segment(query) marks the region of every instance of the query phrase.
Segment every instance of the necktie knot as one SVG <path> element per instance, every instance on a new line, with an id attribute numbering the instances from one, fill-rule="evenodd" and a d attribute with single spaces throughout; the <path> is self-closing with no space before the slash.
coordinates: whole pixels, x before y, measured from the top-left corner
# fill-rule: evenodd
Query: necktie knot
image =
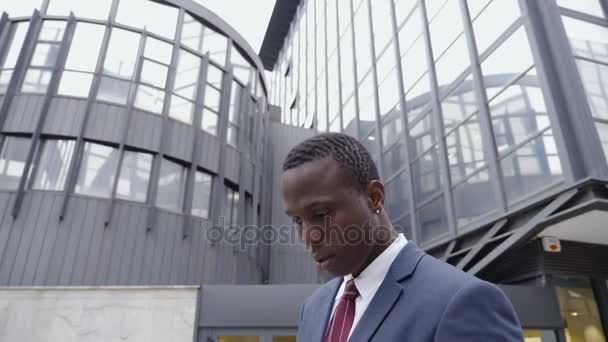
<path id="1" fill-rule="evenodd" d="M 344 299 L 348 301 L 353 301 L 353 303 L 358 296 L 359 296 L 359 292 L 355 284 L 353 279 L 350 279 L 346 284 L 344 292 L 342 296 L 342 299 Z"/>

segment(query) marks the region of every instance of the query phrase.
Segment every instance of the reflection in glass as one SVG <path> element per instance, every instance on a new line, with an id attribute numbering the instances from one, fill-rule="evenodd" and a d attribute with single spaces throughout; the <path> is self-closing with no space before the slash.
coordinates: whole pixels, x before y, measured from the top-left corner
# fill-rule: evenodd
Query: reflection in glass
<path id="1" fill-rule="evenodd" d="M 460 228 L 472 222 L 494 210 L 496 206 L 492 183 L 490 182 L 488 169 L 477 173 L 462 183 L 454 187 L 453 194 L 454 205 L 457 224 Z"/>
<path id="2" fill-rule="evenodd" d="M 445 132 L 449 131 L 472 114 L 477 111 L 477 103 L 474 92 L 472 81 L 465 80 L 448 96 L 442 101 L 441 106 L 444 129 Z"/>
<path id="3" fill-rule="evenodd" d="M 481 65 L 484 77 L 484 81 L 487 88 L 486 90 L 489 100 L 497 93 L 501 85 L 504 86 L 524 71 L 533 66 L 534 62 L 525 28 L 521 27 L 514 33 L 484 61 Z"/>
<path id="4" fill-rule="evenodd" d="M 173 45 L 155 38 L 151 37 L 147 37 L 144 52 L 144 56 L 146 57 L 165 64 L 170 64 L 173 50 Z"/>
<path id="5" fill-rule="evenodd" d="M 491 117 L 497 146 L 499 153 L 507 150 L 511 147 L 520 143 L 532 135 L 545 129 L 550 126 L 550 121 L 545 101 L 536 76 L 526 75 L 516 83 L 509 87 L 489 103 Z"/>
<path id="6" fill-rule="evenodd" d="M 102 77 L 100 82 L 99 89 L 97 96 L 97 100 L 110 102 L 124 105 L 128 103 L 127 102 L 129 96 L 130 84 L 128 81 L 119 80 L 114 78 Z"/>
<path id="7" fill-rule="evenodd" d="M 208 83 L 213 85 L 217 88 L 220 89 L 222 88 L 223 76 L 224 74 L 222 70 L 211 64 L 209 64 L 207 72 L 207 81 Z"/>
<path id="8" fill-rule="evenodd" d="M 146 201 L 148 185 L 152 166 L 152 155 L 148 153 L 143 153 L 131 151 L 125 151 L 124 153 L 122 165 L 118 180 L 116 192 L 116 198 L 142 202 Z"/>
<path id="9" fill-rule="evenodd" d="M 56 63 L 60 48 L 59 44 L 51 43 L 38 43 L 33 54 L 31 62 L 31 66 L 35 66 L 42 67 L 52 68 Z"/>
<path id="10" fill-rule="evenodd" d="M 606 340 L 603 330 L 597 302 L 594 292 L 589 281 L 584 278 L 576 278 L 556 277 L 555 280 L 561 315 L 565 322 L 566 327 L 565 332 L 567 340 L 573 342 L 605 342 Z"/>
<path id="11" fill-rule="evenodd" d="M 104 74 L 128 79 L 132 78 L 135 66 L 139 44 L 140 35 L 129 31 L 115 28 L 112 30 L 103 70 Z"/>
<path id="12" fill-rule="evenodd" d="M 525 329 L 524 332 L 524 338 L 525 342 L 558 342 L 555 331 L 549 330 L 535 330 Z"/>
<path id="13" fill-rule="evenodd" d="M 69 52 L 65 67 L 67 69 L 79 71 L 94 72 L 97 62 L 101 46 L 105 31 L 105 26 L 80 22 L 78 22 L 75 33 L 71 43 Z"/>
<path id="14" fill-rule="evenodd" d="M 160 35 L 166 38 L 173 39 L 175 34 L 179 9 L 155 2 L 147 0 L 129 0 L 119 2 L 118 11 L 116 17 L 116 21 L 123 24 L 141 29 L 145 29 L 150 32 Z"/>
<path id="15" fill-rule="evenodd" d="M 386 119 L 382 126 L 383 147 L 385 150 L 398 140 L 401 136 L 403 129 L 403 124 L 400 109 L 391 113 Z"/>
<path id="16" fill-rule="evenodd" d="M 73 11 L 76 17 L 104 20 L 108 18 L 111 5 L 113 0 L 78 1 L 80 0 L 51 0 L 47 12 L 48 15 L 65 16 L 69 16 Z"/>
<path id="17" fill-rule="evenodd" d="M 442 178 L 440 174 L 439 153 L 438 148 L 436 146 L 422 156 L 412 164 L 412 176 L 413 178 L 417 204 L 423 203 L 424 201 L 429 199 L 441 190 Z"/>
<path id="18" fill-rule="evenodd" d="M 517 18 L 521 15 L 518 2 L 517 0 L 493 0 L 488 6 L 484 8 L 477 18 L 473 20 L 473 26 L 478 52 L 481 54 L 486 51 L 493 42 L 497 40 L 500 35 L 507 30 L 508 27 L 514 23 Z M 473 7 L 481 2 L 487 2 L 487 0 L 468 1 L 470 8 Z M 472 13 L 477 9 L 472 8 Z M 473 18 L 473 13 L 471 15 Z"/>
<path id="19" fill-rule="evenodd" d="M 606 160 L 608 161 L 608 123 L 598 122 L 596 122 L 596 128 L 597 128 L 600 139 L 603 149 Z"/>
<path id="20" fill-rule="evenodd" d="M 7 190 L 17 190 L 19 185 L 20 180 L 24 172 L 26 160 L 30 147 L 30 139 L 20 137 L 6 136 L 0 154 L 0 188 Z"/>
<path id="21" fill-rule="evenodd" d="M 255 74 L 255 69 L 247 59 L 243 55 L 239 49 L 233 43 L 233 47 L 231 53 L 231 63 L 233 67 L 233 73 L 235 78 L 239 80 L 244 84 L 248 84 L 248 83 L 253 81 Z"/>
<path id="22" fill-rule="evenodd" d="M 504 180 L 504 186 L 509 204 L 511 204 L 527 194 L 533 193 L 563 178 L 562 166 L 560 160 L 552 131 L 549 130 L 542 135 L 528 143 L 506 157 L 500 162 Z"/>
<path id="23" fill-rule="evenodd" d="M 422 243 L 444 236 L 448 231 L 447 217 L 444 197 L 441 196 L 424 207 L 418 210 L 418 216 L 420 228 L 420 232 L 419 236 Z"/>
<path id="24" fill-rule="evenodd" d="M 238 191 L 227 186 L 226 188 L 225 217 L 225 224 L 229 226 L 238 224 L 238 215 L 239 195 Z"/>
<path id="25" fill-rule="evenodd" d="M 19 22 L 14 24 L 13 35 L 12 41 L 11 41 L 7 55 L 6 55 L 2 69 L 11 69 L 15 67 L 19 54 L 23 45 L 29 24 L 29 21 Z"/>
<path id="26" fill-rule="evenodd" d="M 215 112 L 219 112 L 220 108 L 220 101 L 221 95 L 219 91 L 213 87 L 209 85 L 208 84 L 205 90 L 205 98 L 204 102 L 207 107 L 215 111 Z M 232 109 L 234 107 L 231 107 L 231 111 Z"/>
<path id="27" fill-rule="evenodd" d="M 409 208 L 410 194 L 408 190 L 408 180 L 405 171 L 402 171 L 396 178 L 387 183 L 386 187 L 386 209 L 389 219 L 393 220 L 407 212 Z"/>
<path id="28" fill-rule="evenodd" d="M 602 9 L 600 2 L 602 0 L 556 0 L 557 4 L 562 7 L 599 17 L 606 17 Z"/>
<path id="29" fill-rule="evenodd" d="M 66 182 L 69 168 L 73 155 L 75 147 L 75 140 L 43 140 L 42 145 L 42 152 L 33 185 L 34 189 L 55 191 L 59 191 L 63 190 Z"/>
<path id="30" fill-rule="evenodd" d="M 209 211 L 211 195 L 212 176 L 206 173 L 200 171 L 196 171 L 194 183 L 194 188 L 192 208 L 191 214 L 205 219 L 209 217 Z"/>
<path id="31" fill-rule="evenodd" d="M 226 62 L 226 53 L 228 45 L 228 39 L 224 36 L 205 26 L 186 12 L 184 19 L 183 30 L 181 40 L 182 44 L 199 52 L 202 54 L 209 52 L 211 59 L 224 66 Z"/>
<path id="32" fill-rule="evenodd" d="M 39 41 L 60 42 L 63 38 L 64 33 L 66 28 L 66 21 L 50 20 L 44 20 L 43 24 L 40 32 L 38 38 Z"/>
<path id="33" fill-rule="evenodd" d="M 135 102 L 135 106 L 140 109 L 148 111 L 156 114 L 160 114 L 162 112 L 164 103 L 165 95 L 164 91 L 143 85 L 139 85 L 137 91 Z"/>
<path id="34" fill-rule="evenodd" d="M 0 94 L 4 94 L 7 91 L 13 72 L 12 70 L 3 70 L 5 71 L 0 71 Z"/>
<path id="35" fill-rule="evenodd" d="M 373 78 L 368 73 L 368 76 L 362 83 L 359 88 L 359 117 L 361 121 L 375 122 L 376 118 L 376 107 L 374 103 L 374 96 L 375 98 L 374 90 L 374 85 Z"/>
<path id="36" fill-rule="evenodd" d="M 33 69 L 29 69 L 26 74 L 23 83 L 22 88 L 22 92 L 27 93 L 44 93 L 46 92 L 51 79 L 52 71 L 48 70 Z"/>
<path id="37" fill-rule="evenodd" d="M 410 147 L 415 149 L 413 155 L 417 156 L 427 151 L 430 147 L 434 145 L 436 141 L 434 130 L 433 121 L 431 114 L 432 113 L 428 113 L 420 120 L 416 123 L 410 126 L 410 136 L 414 145 Z"/>
<path id="38" fill-rule="evenodd" d="M 108 146 L 87 142 L 85 145 L 80 169 L 75 189 L 75 193 L 80 194 L 98 197 L 110 197 L 112 189 L 119 157 L 119 151 L 115 148 Z"/>
<path id="39" fill-rule="evenodd" d="M 187 170 L 184 166 L 166 159 L 163 159 L 161 165 L 160 176 L 158 182 L 158 192 L 156 202 L 156 206 L 173 211 L 182 211 Z"/>
<path id="40" fill-rule="evenodd" d="M 486 164 L 484 150 L 484 146 L 482 138 L 481 126 L 476 115 L 461 125 L 452 133 L 446 137 L 446 143 L 447 147 L 448 159 L 452 181 L 456 182 Z"/>
<path id="41" fill-rule="evenodd" d="M 58 90 L 59 95 L 82 97 L 88 97 L 90 88 L 93 80 L 93 75 L 88 73 L 75 72 L 71 71 L 64 71 L 62 76 Z"/>
<path id="42" fill-rule="evenodd" d="M 177 67 L 173 91 L 177 94 L 190 100 L 195 100 L 196 93 L 201 62 L 201 58 L 190 53 L 184 50 L 181 50 Z"/>
<path id="43" fill-rule="evenodd" d="M 563 16 L 562 19 L 574 53 L 575 55 L 608 63 L 608 28 L 565 16 Z"/>

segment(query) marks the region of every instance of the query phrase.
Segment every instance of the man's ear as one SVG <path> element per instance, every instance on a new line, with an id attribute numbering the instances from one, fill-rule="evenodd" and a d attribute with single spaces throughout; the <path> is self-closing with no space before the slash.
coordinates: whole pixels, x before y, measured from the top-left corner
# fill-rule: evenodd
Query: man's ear
<path id="1" fill-rule="evenodd" d="M 384 205 L 384 185 L 381 181 L 377 180 L 372 180 L 368 186 L 368 203 L 369 209 L 375 212 L 382 209 Z"/>

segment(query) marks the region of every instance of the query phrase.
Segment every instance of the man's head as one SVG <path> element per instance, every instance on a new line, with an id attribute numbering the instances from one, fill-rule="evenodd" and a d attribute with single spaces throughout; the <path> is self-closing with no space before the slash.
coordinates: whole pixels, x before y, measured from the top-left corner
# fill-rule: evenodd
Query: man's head
<path id="1" fill-rule="evenodd" d="M 337 275 L 356 274 L 365 268 L 384 248 L 388 240 L 392 241 L 393 230 L 383 209 L 384 197 L 384 185 L 380 182 L 377 169 L 369 153 L 359 141 L 347 135 L 336 133 L 326 133 L 311 138 L 299 144 L 291 150 L 283 164 L 282 186 L 284 202 L 288 213 L 299 226 L 301 237 L 310 248 L 320 267 Z"/>

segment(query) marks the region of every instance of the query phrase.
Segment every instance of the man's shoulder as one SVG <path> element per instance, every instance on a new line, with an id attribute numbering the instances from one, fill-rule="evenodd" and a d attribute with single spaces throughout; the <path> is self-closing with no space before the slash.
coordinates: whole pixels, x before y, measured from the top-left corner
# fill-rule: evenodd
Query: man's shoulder
<path id="1" fill-rule="evenodd" d="M 320 298 L 328 295 L 332 295 L 335 293 L 333 293 L 341 283 L 342 281 L 342 277 L 335 277 L 324 284 L 318 288 L 307 298 L 306 303 L 313 301 L 318 298 Z"/>

